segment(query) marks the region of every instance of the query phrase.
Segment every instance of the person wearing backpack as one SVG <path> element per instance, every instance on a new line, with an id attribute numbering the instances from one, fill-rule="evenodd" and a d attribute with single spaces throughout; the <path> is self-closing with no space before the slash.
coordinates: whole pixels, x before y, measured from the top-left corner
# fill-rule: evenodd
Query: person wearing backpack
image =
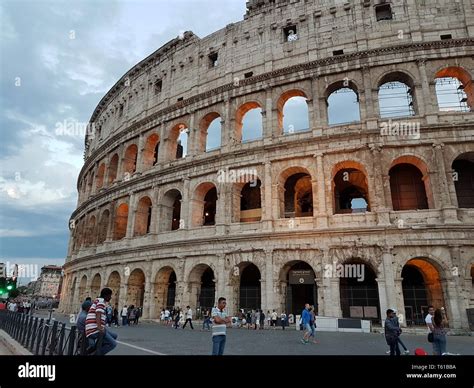
<path id="1" fill-rule="evenodd" d="M 433 337 L 433 355 L 443 355 L 446 351 L 446 347 L 447 321 L 446 317 L 444 313 L 444 309 L 436 309 L 432 320 L 433 331 L 432 329 Z"/>

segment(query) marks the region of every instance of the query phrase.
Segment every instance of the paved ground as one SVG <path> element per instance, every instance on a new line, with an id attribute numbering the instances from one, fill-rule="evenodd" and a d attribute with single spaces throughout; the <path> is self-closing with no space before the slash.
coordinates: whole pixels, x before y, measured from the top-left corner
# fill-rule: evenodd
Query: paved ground
<path id="1" fill-rule="evenodd" d="M 290 330 L 264 330 L 228 329 L 227 341 L 225 354 L 230 355 L 384 355 L 387 348 L 384 338 L 381 334 L 318 332 L 317 336 L 319 344 L 302 344 L 300 340 L 302 333 L 294 329 Z M 174 329 L 154 323 L 141 323 L 137 326 L 112 328 L 118 335 L 119 345 L 111 354 L 120 355 L 146 355 L 155 354 L 178 355 L 208 355 L 211 351 L 211 334 L 206 331 L 201 331 L 199 326 L 192 331 L 189 327 L 185 329 Z M 448 336 L 447 346 L 448 352 L 466 355 L 474 355 L 474 337 L 466 336 Z M 431 345 L 426 340 L 426 335 L 402 334 L 402 339 L 410 351 L 420 346 L 431 353 Z M 55 315 L 56 319 L 67 322 L 67 317 Z"/>

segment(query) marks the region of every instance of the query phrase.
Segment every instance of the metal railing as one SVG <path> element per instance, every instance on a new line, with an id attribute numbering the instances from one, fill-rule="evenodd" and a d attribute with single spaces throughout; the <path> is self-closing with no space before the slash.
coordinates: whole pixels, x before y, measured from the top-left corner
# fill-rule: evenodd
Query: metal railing
<path id="1" fill-rule="evenodd" d="M 51 320 L 32 316 L 27 314 L 3 310 L 0 310 L 0 328 L 6 332 L 21 345 L 35 355 L 86 355 L 86 342 L 85 337 L 82 333 L 78 333 L 77 326 L 66 327 L 66 324 Z"/>

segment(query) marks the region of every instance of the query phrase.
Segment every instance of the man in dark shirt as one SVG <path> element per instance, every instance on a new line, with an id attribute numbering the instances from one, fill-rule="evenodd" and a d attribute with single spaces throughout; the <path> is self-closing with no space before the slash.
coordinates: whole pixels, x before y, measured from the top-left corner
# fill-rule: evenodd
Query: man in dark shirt
<path id="1" fill-rule="evenodd" d="M 386 312 L 387 317 L 385 321 L 385 336 L 387 344 L 390 346 L 390 355 L 392 356 L 396 354 L 398 357 L 400 354 L 400 350 L 398 344 L 398 338 L 401 332 L 399 327 L 393 318 L 395 317 L 395 313 L 392 309 L 388 309 Z"/>

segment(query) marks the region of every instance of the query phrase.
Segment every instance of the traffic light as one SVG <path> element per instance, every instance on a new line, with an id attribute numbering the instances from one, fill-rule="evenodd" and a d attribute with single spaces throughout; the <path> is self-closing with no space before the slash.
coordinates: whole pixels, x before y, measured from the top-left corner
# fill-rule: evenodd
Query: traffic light
<path id="1" fill-rule="evenodd" d="M 16 289 L 16 278 L 9 278 L 7 281 L 6 288 L 8 293 L 9 292 L 13 290 Z"/>
<path id="2" fill-rule="evenodd" d="M 7 291 L 7 283 L 5 278 L 4 277 L 0 277 L 0 295 L 6 293 Z"/>

